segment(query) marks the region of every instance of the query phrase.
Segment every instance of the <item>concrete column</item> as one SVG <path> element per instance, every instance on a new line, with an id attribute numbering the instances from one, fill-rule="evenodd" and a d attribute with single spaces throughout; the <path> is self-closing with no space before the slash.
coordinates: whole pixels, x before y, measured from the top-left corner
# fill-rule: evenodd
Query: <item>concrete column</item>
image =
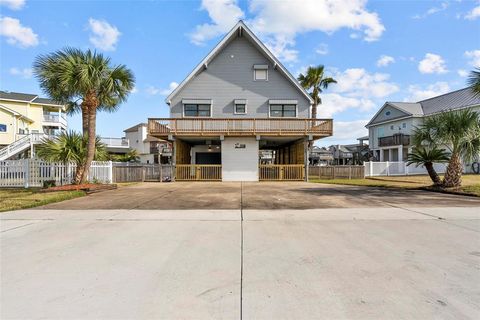
<path id="1" fill-rule="evenodd" d="M 384 150 L 382 149 L 379 150 L 380 156 L 380 162 L 384 162 Z"/>
<path id="2" fill-rule="evenodd" d="M 403 147 L 401 144 L 398 148 L 398 161 L 403 161 Z"/>
<path id="3" fill-rule="evenodd" d="M 388 149 L 389 153 L 389 157 L 388 161 L 393 161 L 392 157 L 393 159 L 393 149 Z"/>

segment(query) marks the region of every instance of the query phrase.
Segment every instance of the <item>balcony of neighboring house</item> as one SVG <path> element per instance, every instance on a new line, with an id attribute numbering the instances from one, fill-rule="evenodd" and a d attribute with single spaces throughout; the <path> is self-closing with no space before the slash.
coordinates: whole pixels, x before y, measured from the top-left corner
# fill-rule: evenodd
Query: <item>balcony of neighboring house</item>
<path id="1" fill-rule="evenodd" d="M 44 107 L 43 116 L 43 124 L 46 126 L 52 126 L 61 127 L 65 129 L 67 128 L 67 118 L 66 114 L 63 110 L 59 109 L 45 109 Z"/>
<path id="2" fill-rule="evenodd" d="M 148 125 L 149 134 L 155 137 L 166 139 L 170 136 L 253 136 L 257 135 L 268 136 L 304 136 L 308 135 L 315 139 L 331 136 L 333 131 L 332 119 L 306 119 L 290 118 L 286 119 L 258 118 L 156 118 L 149 118 Z"/>
<path id="3" fill-rule="evenodd" d="M 100 140 L 106 147 L 109 153 L 124 154 L 130 151 L 130 144 L 128 139 L 124 138 L 101 137 Z"/>
<path id="4" fill-rule="evenodd" d="M 395 134 L 391 136 L 382 137 L 378 138 L 378 143 L 379 147 L 400 146 L 408 146 L 410 143 L 410 135 L 400 134 Z"/>

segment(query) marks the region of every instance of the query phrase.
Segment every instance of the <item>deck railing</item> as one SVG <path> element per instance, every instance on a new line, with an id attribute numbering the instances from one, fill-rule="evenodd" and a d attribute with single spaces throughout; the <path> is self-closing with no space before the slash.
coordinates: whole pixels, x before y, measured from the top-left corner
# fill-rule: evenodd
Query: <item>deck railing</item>
<path id="1" fill-rule="evenodd" d="M 378 138 L 378 143 L 380 147 L 393 146 L 401 145 L 405 146 L 410 144 L 410 137 L 409 135 L 401 134 L 395 134 L 391 136 L 381 137 Z"/>
<path id="2" fill-rule="evenodd" d="M 215 181 L 222 180 L 222 165 L 207 165 L 185 164 L 176 164 L 176 172 L 175 179 L 178 181 Z"/>
<path id="3" fill-rule="evenodd" d="M 328 136 L 332 135 L 333 129 L 332 119 L 274 119 L 244 118 L 240 119 L 224 118 L 150 118 L 148 122 L 149 133 L 154 136 L 181 135 L 214 135 L 218 134 L 223 135 L 301 135 Z"/>
<path id="4" fill-rule="evenodd" d="M 304 165 L 300 164 L 292 164 L 288 165 L 259 165 L 259 181 L 275 181 L 280 180 L 284 181 L 286 180 L 295 181 L 299 181 L 304 180 L 305 176 L 305 169 Z"/>

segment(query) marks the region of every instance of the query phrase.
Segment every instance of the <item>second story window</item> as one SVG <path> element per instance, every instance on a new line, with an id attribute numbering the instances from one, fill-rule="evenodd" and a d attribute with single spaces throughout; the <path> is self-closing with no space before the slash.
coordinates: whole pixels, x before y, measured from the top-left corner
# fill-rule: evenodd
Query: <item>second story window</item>
<path id="1" fill-rule="evenodd" d="M 268 81 L 268 65 L 254 65 L 254 80 L 257 81 Z"/>
<path id="2" fill-rule="evenodd" d="M 5 124 L 0 124 L 0 132 L 7 132 L 7 125 Z"/>
<path id="3" fill-rule="evenodd" d="M 234 100 L 234 114 L 245 114 L 247 113 L 246 106 L 246 100 L 243 100 L 238 99 Z"/>
<path id="4" fill-rule="evenodd" d="M 207 104 L 185 104 L 184 107 L 184 116 L 189 117 L 210 117 L 211 115 L 211 105 Z"/>
<path id="5" fill-rule="evenodd" d="M 296 117 L 297 115 L 297 106 L 292 104 L 271 104 L 270 107 L 270 117 Z"/>

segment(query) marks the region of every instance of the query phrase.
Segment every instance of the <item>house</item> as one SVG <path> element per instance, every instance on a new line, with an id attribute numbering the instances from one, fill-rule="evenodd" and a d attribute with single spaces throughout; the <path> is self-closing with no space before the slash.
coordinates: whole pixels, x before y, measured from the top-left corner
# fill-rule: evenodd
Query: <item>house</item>
<path id="1" fill-rule="evenodd" d="M 112 138 L 102 137 L 101 142 L 105 144 L 109 153 L 112 154 L 125 154 L 133 150 L 135 150 L 139 156 L 139 162 L 148 164 L 169 163 L 171 155 L 171 147 L 168 142 L 148 135 L 147 130 L 147 123 L 140 123 L 125 130 L 124 129 L 125 137 L 119 138 Z"/>
<path id="2" fill-rule="evenodd" d="M 313 165 L 314 166 L 318 165 L 321 166 L 330 165 L 333 163 L 334 157 L 332 151 L 324 147 L 320 147 L 314 146 L 310 152 L 309 155 L 309 165 Z"/>
<path id="3" fill-rule="evenodd" d="M 170 118 L 149 118 L 148 129 L 151 136 L 172 141 L 174 146 L 173 159 L 177 169 L 176 180 L 205 180 L 246 181 L 296 179 L 305 179 L 305 166 L 308 162 L 307 147 L 308 142 L 332 135 L 332 119 L 310 119 L 312 100 L 310 96 L 291 74 L 241 20 L 234 27 L 195 68 L 165 100 L 170 108 Z M 261 150 L 273 150 L 273 164 L 259 164 L 259 154 Z"/>
<path id="4" fill-rule="evenodd" d="M 23 157 L 33 157 L 35 145 L 39 143 L 44 136 L 51 135 L 55 135 L 67 130 L 67 120 L 65 106 L 50 99 L 42 98 L 35 94 L 0 91 L 0 161 L 8 159 Z"/>
<path id="5" fill-rule="evenodd" d="M 366 126 L 369 131 L 369 143 L 372 155 L 374 161 L 405 161 L 412 147 L 411 135 L 416 127 L 422 124 L 424 118 L 442 112 L 458 110 L 469 108 L 480 113 L 480 96 L 474 94 L 470 88 L 465 88 L 428 99 L 416 102 L 386 102 L 374 116 Z"/>

